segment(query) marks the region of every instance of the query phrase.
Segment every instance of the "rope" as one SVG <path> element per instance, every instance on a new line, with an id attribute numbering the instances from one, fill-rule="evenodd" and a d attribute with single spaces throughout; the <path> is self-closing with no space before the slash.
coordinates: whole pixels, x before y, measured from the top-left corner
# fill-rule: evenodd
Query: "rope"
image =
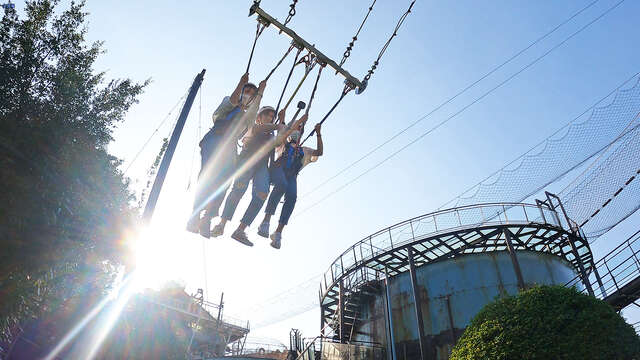
<path id="1" fill-rule="evenodd" d="M 364 79 L 366 82 L 370 79 L 379 64 L 380 61 L 387 49 L 393 39 L 397 34 L 398 31 L 407 17 L 411 12 L 411 10 L 416 1 L 417 0 L 413 0 L 410 4 L 409 8 L 405 12 L 400 18 L 392 34 L 384 45 L 373 64 L 371 68 L 368 72 Z"/>
<path id="2" fill-rule="evenodd" d="M 305 73 L 303 77 L 298 84 L 296 88 L 289 98 L 289 99 L 284 107 L 285 111 L 290 104 L 305 81 L 308 75 L 316 64 L 316 58 L 310 53 L 302 58 L 297 64 L 306 63 L 305 69 Z"/>
<path id="3" fill-rule="evenodd" d="M 317 90 L 318 85 L 321 75 L 322 71 L 326 65 L 327 64 L 321 64 L 320 68 L 319 69 L 313 89 L 309 99 L 305 114 L 308 115 Z"/>
<path id="4" fill-rule="evenodd" d="M 353 88 L 349 85 L 345 85 L 345 86 L 340 97 L 324 117 L 319 123 L 321 125 L 324 123 L 331 114 L 344 98 Z M 310 138 L 315 132 L 315 127 L 310 133 L 304 140 L 300 145 L 302 146 L 306 140 Z"/>
<path id="5" fill-rule="evenodd" d="M 355 43 L 358 39 L 358 35 L 359 35 L 371 12 L 377 0 L 373 0 L 372 4 L 369 6 L 368 11 L 362 22 L 359 27 L 356 33 L 352 38 L 352 40 L 348 45 L 343 55 L 343 57 L 339 64 L 342 68 L 342 66 L 350 55 Z"/>
<path id="6" fill-rule="evenodd" d="M 298 60 L 299 56 L 302 51 L 303 48 L 298 48 L 294 61 L 293 66 L 292 66 L 288 75 L 284 86 L 277 104 L 276 109 L 274 116 L 274 120 L 276 117 L 280 107 L 281 102 L 283 98 L 287 87 L 291 77 L 296 65 L 298 65 Z"/>
<path id="7" fill-rule="evenodd" d="M 268 81 L 268 80 L 272 75 L 275 71 L 282 63 L 292 50 L 294 47 L 295 46 L 291 45 L 282 57 L 275 66 L 269 73 L 265 78 L 264 81 Z"/>
<path id="8" fill-rule="evenodd" d="M 267 27 L 259 22 L 257 24 L 255 37 L 254 40 L 251 51 L 246 70 L 246 73 L 249 73 L 250 67 L 254 53 L 258 38 L 259 38 L 263 31 L 263 29 Z"/>

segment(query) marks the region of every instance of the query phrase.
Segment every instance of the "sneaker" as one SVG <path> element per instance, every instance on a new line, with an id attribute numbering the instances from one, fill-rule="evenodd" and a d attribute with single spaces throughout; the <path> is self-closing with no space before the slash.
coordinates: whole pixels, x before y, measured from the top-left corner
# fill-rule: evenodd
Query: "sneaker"
<path id="1" fill-rule="evenodd" d="M 262 237 L 265 238 L 269 238 L 269 229 L 270 225 L 268 222 L 264 222 L 260 224 L 257 234 Z"/>
<path id="2" fill-rule="evenodd" d="M 282 236 L 280 232 L 274 232 L 270 237 L 272 241 L 271 244 L 272 247 L 276 249 L 280 249 Z"/>
<path id="3" fill-rule="evenodd" d="M 200 235 L 208 239 L 209 238 L 211 237 L 211 228 L 210 230 L 211 224 L 211 218 L 205 217 L 200 220 L 199 227 L 199 231 Z"/>
<path id="4" fill-rule="evenodd" d="M 247 246 L 253 246 L 253 244 L 248 238 L 245 232 L 237 228 L 231 236 L 231 238 Z"/>
<path id="5" fill-rule="evenodd" d="M 224 231 L 224 226 L 220 225 L 222 224 L 216 224 L 218 225 L 214 226 L 210 233 L 211 237 L 218 237 L 223 235 Z"/>
<path id="6" fill-rule="evenodd" d="M 187 224 L 186 229 L 188 232 L 195 233 L 199 233 L 199 226 L 200 220 L 198 217 L 194 216 L 190 218 Z"/>

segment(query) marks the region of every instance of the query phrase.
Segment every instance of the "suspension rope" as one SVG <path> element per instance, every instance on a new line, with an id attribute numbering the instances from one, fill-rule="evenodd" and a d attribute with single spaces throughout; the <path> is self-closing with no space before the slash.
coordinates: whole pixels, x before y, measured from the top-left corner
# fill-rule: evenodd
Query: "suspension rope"
<path id="1" fill-rule="evenodd" d="M 343 55 L 343 57 L 339 64 L 342 68 L 342 65 L 346 62 L 347 58 L 351 55 L 351 51 L 352 51 L 355 43 L 358 39 L 358 36 L 363 28 L 377 0 L 373 0 L 372 4 L 369 6 L 368 11 L 362 22 L 359 27 L 356 33 L 352 38 L 352 40 L 348 45 Z"/>
<path id="2" fill-rule="evenodd" d="M 292 4 L 289 5 L 290 9 L 287 17 L 283 25 L 286 26 L 290 21 L 296 14 L 296 10 L 295 8 L 298 1 L 299 0 L 293 0 Z"/>
<path id="3" fill-rule="evenodd" d="M 317 58 L 313 54 L 309 53 L 302 58 L 297 64 L 302 64 L 302 63 L 306 64 L 305 67 L 305 74 L 299 82 L 296 88 L 291 95 L 288 100 L 283 109 L 287 109 L 303 84 L 317 62 Z"/>
<path id="4" fill-rule="evenodd" d="M 250 67 L 254 53 L 254 52 L 258 39 L 266 27 L 267 26 L 258 21 L 256 28 L 256 33 L 254 39 L 254 40 L 250 54 L 246 70 L 246 73 L 249 73 Z"/>
<path id="5" fill-rule="evenodd" d="M 319 68 L 315 83 L 309 99 L 305 114 L 308 115 L 317 90 L 319 81 L 321 76 L 322 70 L 325 68 L 326 64 L 322 63 L 324 64 L 320 64 L 320 68 Z"/>
<path id="6" fill-rule="evenodd" d="M 328 112 L 319 123 L 321 125 L 324 123 L 331 114 L 344 98 L 353 88 L 350 84 L 347 84 L 343 89 L 342 93 L 340 97 Z M 304 140 L 300 145 L 303 145 L 306 140 L 310 138 L 314 133 L 315 135 L 315 127 Z"/>
<path id="7" fill-rule="evenodd" d="M 317 77 L 316 78 L 314 86 L 311 93 L 305 113 L 308 116 L 311 107 L 317 90 L 319 81 L 322 73 L 322 70 L 325 68 L 326 64 L 322 63 L 324 64 L 320 64 L 320 68 L 319 68 Z M 300 129 L 300 131 L 301 135 L 304 133 L 304 127 L 306 124 L 306 120 L 305 120 Z M 301 141 L 302 136 L 300 136 L 300 137 L 297 142 L 299 146 L 300 145 L 301 145 L 300 139 Z"/>
<path id="8" fill-rule="evenodd" d="M 411 10 L 416 1 L 417 0 L 413 0 L 410 4 L 408 8 L 405 12 L 400 18 L 392 34 L 382 48 L 378 55 L 377 59 L 373 63 L 372 67 L 368 72 L 364 79 L 364 82 L 368 82 L 371 77 L 379 64 L 380 61 L 387 49 L 394 37 L 396 37 L 399 30 L 405 20 L 411 12 Z"/>
<path id="9" fill-rule="evenodd" d="M 295 57 L 294 60 L 293 66 L 292 66 L 288 75 L 284 86 L 277 104 L 276 109 L 274 116 L 274 120 L 276 117 L 280 107 L 281 102 L 283 98 L 287 87 L 293 72 L 295 68 L 299 63 L 298 60 L 299 56 L 303 49 L 302 47 L 299 47 Z"/>
<path id="10" fill-rule="evenodd" d="M 272 69 L 265 78 L 264 81 L 268 81 L 268 80 L 276 70 L 282 63 L 285 59 L 290 53 L 294 47 L 294 45 L 292 44 L 285 53 L 275 66 Z"/>

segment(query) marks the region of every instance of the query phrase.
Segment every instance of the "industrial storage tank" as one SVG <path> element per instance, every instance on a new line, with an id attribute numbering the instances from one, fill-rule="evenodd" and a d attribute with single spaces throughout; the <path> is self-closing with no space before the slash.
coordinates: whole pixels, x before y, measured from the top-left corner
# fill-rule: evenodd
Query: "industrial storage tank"
<path id="1" fill-rule="evenodd" d="M 549 197 L 547 201 L 534 204 L 482 204 L 440 211 L 411 219 L 380 231 L 356 243 L 336 259 L 325 274 L 320 287 L 322 330 L 326 343 L 339 343 L 362 347 L 369 346 L 383 351 L 379 358 L 396 359 L 448 359 L 453 346 L 471 320 L 483 306 L 502 295 L 515 294 L 521 289 L 542 284 L 565 285 L 577 276 L 587 277 L 593 264 L 592 256 L 588 243 L 574 224 Z M 355 358 L 352 349 L 349 358 Z"/>

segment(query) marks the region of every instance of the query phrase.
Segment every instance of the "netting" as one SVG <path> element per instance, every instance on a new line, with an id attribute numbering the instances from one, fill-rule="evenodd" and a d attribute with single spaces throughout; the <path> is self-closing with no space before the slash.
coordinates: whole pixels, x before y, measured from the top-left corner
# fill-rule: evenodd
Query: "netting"
<path id="1" fill-rule="evenodd" d="M 566 193 L 560 195 L 570 217 L 579 224 L 584 224 L 582 227 L 588 238 L 596 238 L 604 233 L 637 210 L 640 204 L 640 183 L 637 179 L 640 168 L 640 120 L 636 119 L 631 126 L 620 138 L 602 159 L 598 159 L 596 165 L 580 176 L 576 186 L 571 187 Z"/>
<path id="2" fill-rule="evenodd" d="M 624 131 L 630 128 L 640 109 L 640 79 L 636 79 L 633 87 L 617 91 L 613 100 L 609 105 L 601 107 L 592 106 L 590 116 L 583 123 L 577 123 L 578 118 L 514 161 L 510 165 L 518 164 L 510 168 L 505 167 L 442 207 L 456 207 L 473 204 L 491 202 L 519 202 L 537 193 L 545 187 L 609 148 Z"/>

